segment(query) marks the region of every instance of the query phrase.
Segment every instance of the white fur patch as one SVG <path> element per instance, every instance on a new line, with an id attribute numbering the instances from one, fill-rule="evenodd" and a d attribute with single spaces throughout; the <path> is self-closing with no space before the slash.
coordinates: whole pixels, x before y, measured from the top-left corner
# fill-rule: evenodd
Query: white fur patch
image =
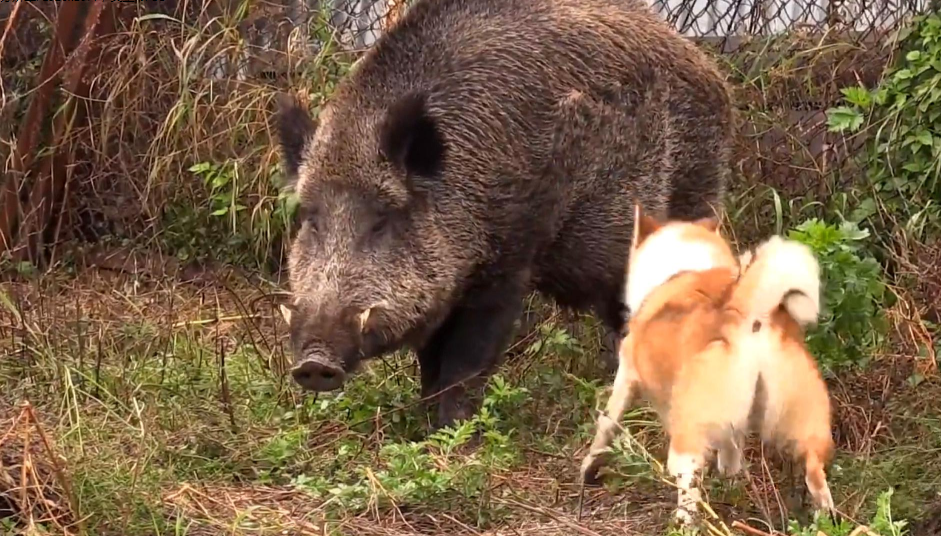
<path id="1" fill-rule="evenodd" d="M 692 484 L 692 480 L 697 471 L 701 470 L 703 466 L 702 456 L 678 453 L 671 448 L 668 453 L 667 470 L 670 475 L 676 478 L 681 479 L 686 483 L 687 487 Z"/>
<path id="2" fill-rule="evenodd" d="M 698 511 L 698 504 L 701 500 L 701 493 L 694 483 L 695 477 L 703 468 L 703 460 L 701 456 L 686 454 L 678 454 L 671 448 L 668 455 L 667 466 L 668 473 L 676 479 L 677 491 L 677 509 L 674 515 L 677 521 L 684 524 L 692 522 L 694 513 Z"/>
<path id="3" fill-rule="evenodd" d="M 809 478 L 805 478 L 806 484 L 812 495 L 815 503 L 816 508 L 820 511 L 831 512 L 836 508 L 827 482 L 825 481 L 820 489 L 815 489 L 812 484 Z"/>
<path id="4" fill-rule="evenodd" d="M 632 312 L 636 312 L 649 294 L 676 274 L 686 271 L 704 271 L 726 265 L 722 253 L 717 250 L 715 245 L 705 242 L 684 240 L 682 226 L 667 225 L 643 240 L 640 248 L 632 252 L 625 295 L 625 301 Z"/>
<path id="5" fill-rule="evenodd" d="M 785 307 L 794 319 L 803 326 L 815 323 L 820 312 L 820 268 L 813 251 L 802 243 L 775 235 L 766 240 L 756 249 L 753 262 L 762 263 L 761 274 L 762 282 L 760 287 L 767 290 L 756 296 L 750 310 L 765 312 L 777 307 L 782 299 Z M 783 298 L 792 289 L 801 293 Z"/>

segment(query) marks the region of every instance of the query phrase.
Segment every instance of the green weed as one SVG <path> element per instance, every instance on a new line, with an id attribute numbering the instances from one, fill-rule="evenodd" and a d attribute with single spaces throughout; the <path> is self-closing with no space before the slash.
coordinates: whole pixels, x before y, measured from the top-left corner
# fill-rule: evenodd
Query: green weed
<path id="1" fill-rule="evenodd" d="M 349 481 L 331 485 L 329 481 L 319 476 L 298 475 L 291 482 L 318 499 L 325 500 L 334 515 L 355 513 L 371 505 L 387 508 L 440 508 L 442 501 L 450 508 L 466 507 L 472 510 L 478 508 L 475 500 L 484 492 L 493 475 L 510 468 L 520 461 L 520 449 L 515 437 L 515 430 L 507 425 L 506 416 L 529 398 L 526 388 L 510 386 L 502 376 L 495 376 L 490 383 L 481 408 L 473 418 L 439 430 L 423 440 L 386 443 L 379 448 L 376 464 L 358 466 L 348 474 Z M 463 455 L 458 452 L 478 433 L 482 441 L 473 454 Z M 349 450 L 349 445 L 340 445 L 339 450 Z"/>
<path id="2" fill-rule="evenodd" d="M 879 494 L 876 503 L 876 510 L 867 528 L 882 536 L 904 536 L 908 534 L 906 521 L 893 519 L 891 501 L 894 491 L 890 488 Z M 788 528 L 790 536 L 848 536 L 856 531 L 856 525 L 845 519 L 835 522 L 828 515 L 820 515 L 809 526 L 801 527 L 796 521 L 791 521 Z"/>

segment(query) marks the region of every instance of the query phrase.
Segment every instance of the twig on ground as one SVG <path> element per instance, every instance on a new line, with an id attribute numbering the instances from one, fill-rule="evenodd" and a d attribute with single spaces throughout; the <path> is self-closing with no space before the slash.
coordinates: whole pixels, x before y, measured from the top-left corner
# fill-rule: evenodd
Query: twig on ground
<path id="1" fill-rule="evenodd" d="M 859 536 L 863 534 L 870 536 L 880 536 L 879 534 L 873 531 L 868 527 L 862 524 L 852 531 L 849 536 Z"/>
<path id="2" fill-rule="evenodd" d="M 579 488 L 579 495 L 578 499 L 576 521 L 581 522 L 583 510 L 583 505 L 585 489 L 585 482 L 581 480 Z"/>
<path id="3" fill-rule="evenodd" d="M 753 536 L 776 536 L 772 533 L 769 533 L 752 527 L 740 521 L 735 520 L 732 524 L 732 528 L 736 528 L 744 532 Z"/>
<path id="4" fill-rule="evenodd" d="M 70 480 L 67 477 L 64 469 L 61 464 L 58 456 L 53 449 L 49 440 L 39 420 L 36 416 L 31 404 L 26 401 L 24 411 L 28 412 L 29 418 L 39 435 L 47 455 L 51 462 L 55 476 L 65 492 L 80 534 L 84 533 L 83 521 L 80 515 L 77 498 L 73 491 Z"/>
<path id="5" fill-rule="evenodd" d="M 543 515 L 563 524 L 581 534 L 588 536 L 601 536 L 600 534 L 576 523 L 550 510 L 541 507 L 530 505 L 514 499 L 497 499 L 501 502 L 507 503 L 537 514 Z"/>
<path id="6" fill-rule="evenodd" d="M 13 5 L 11 14 L 7 20 L 2 36 L 0 36 L 0 61 L 2 61 L 5 43 L 10 32 L 17 18 L 19 10 L 23 2 L 18 2 Z M 0 80 L 0 108 L 3 108 L 6 104 L 6 94 L 3 88 L 2 80 Z"/>

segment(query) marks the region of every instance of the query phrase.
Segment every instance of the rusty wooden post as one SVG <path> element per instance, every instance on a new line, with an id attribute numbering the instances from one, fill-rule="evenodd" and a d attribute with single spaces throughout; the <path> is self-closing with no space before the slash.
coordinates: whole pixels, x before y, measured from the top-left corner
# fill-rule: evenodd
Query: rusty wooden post
<path id="1" fill-rule="evenodd" d="M 0 254 L 13 249 L 15 245 L 16 228 L 23 211 L 20 197 L 40 141 L 44 120 L 52 98 L 56 80 L 67 55 L 79 39 L 74 30 L 85 4 L 80 2 L 68 2 L 63 4 L 57 15 L 55 34 L 44 59 L 27 113 L 22 122 L 12 160 L 12 167 L 0 186 Z"/>
<path id="2" fill-rule="evenodd" d="M 112 2 L 68 2 L 59 10 L 56 22 L 56 31 L 38 77 L 38 84 L 21 127 L 11 169 L 0 190 L 0 253 L 11 252 L 14 259 L 39 261 L 50 229 L 57 229 L 55 211 L 68 189 L 69 165 L 72 159 L 72 148 L 67 138 L 74 125 L 84 120 L 84 101 L 91 89 L 86 70 L 88 65 L 95 62 L 101 51 L 96 40 L 114 30 L 117 4 Z M 51 111 L 55 113 L 48 144 L 43 144 L 43 135 Z M 57 87 L 62 87 L 62 107 L 53 106 Z M 49 149 L 42 155 L 37 154 L 44 145 Z M 31 173 L 38 166 L 38 173 Z"/>
<path id="3" fill-rule="evenodd" d="M 95 58 L 101 52 L 95 41 L 102 36 L 113 31 L 114 19 L 113 2 L 93 2 L 85 17 L 81 40 L 70 56 L 63 75 L 64 102 L 54 119 L 51 137 L 51 152 L 42 161 L 40 170 L 33 184 L 27 205 L 29 212 L 25 214 L 18 233 L 18 243 L 27 246 L 14 252 L 14 258 L 36 260 L 41 258 L 47 236 L 55 228 L 56 210 L 68 189 L 71 163 L 73 152 L 72 145 L 68 138 L 73 126 L 82 122 L 86 116 L 84 99 L 89 96 L 90 84 L 86 75 L 90 58 Z M 107 15 L 102 15 L 106 7 L 109 7 Z"/>

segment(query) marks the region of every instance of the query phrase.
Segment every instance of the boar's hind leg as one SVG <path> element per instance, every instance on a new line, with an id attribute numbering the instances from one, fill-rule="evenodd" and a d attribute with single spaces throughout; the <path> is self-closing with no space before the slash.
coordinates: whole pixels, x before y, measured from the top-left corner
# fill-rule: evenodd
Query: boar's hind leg
<path id="1" fill-rule="evenodd" d="M 476 411 L 478 403 L 472 400 L 483 386 L 492 371 L 499 363 L 512 335 L 515 320 L 521 314 L 525 288 L 522 284 L 495 284 L 488 288 L 469 293 L 469 299 L 457 306 L 427 344 L 419 353 L 419 361 L 421 368 L 423 397 L 438 392 L 438 413 L 436 427 L 451 426 L 455 421 L 471 418 Z"/>

